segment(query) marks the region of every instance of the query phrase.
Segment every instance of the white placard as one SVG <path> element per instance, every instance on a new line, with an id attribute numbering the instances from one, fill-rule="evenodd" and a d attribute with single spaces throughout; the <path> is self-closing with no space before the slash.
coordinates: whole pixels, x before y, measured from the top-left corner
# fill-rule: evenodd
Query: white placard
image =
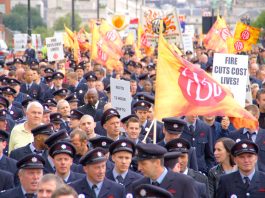
<path id="1" fill-rule="evenodd" d="M 116 109 L 119 113 L 121 116 L 121 118 L 125 117 L 131 114 L 131 100 L 132 100 L 130 92 L 130 82 L 128 81 L 111 78 L 110 84 L 111 96 L 111 101 L 112 107 Z"/>
<path id="2" fill-rule="evenodd" d="M 21 51 L 25 51 L 27 47 L 27 45 L 28 35 L 26 34 L 15 34 L 14 37 L 14 48 L 15 52 Z"/>
<path id="3" fill-rule="evenodd" d="M 42 48 L 42 44 L 41 35 L 39 34 L 33 34 L 31 35 L 32 39 L 32 46 L 35 50 L 40 51 Z"/>
<path id="4" fill-rule="evenodd" d="M 224 54 L 219 53 L 215 53 L 214 55 L 213 64 L 213 71 L 212 75 L 216 80 L 230 89 L 236 101 L 243 107 L 245 106 L 246 93 L 246 89 L 248 74 L 248 56 L 244 55 Z"/>
<path id="5" fill-rule="evenodd" d="M 185 52 L 190 51 L 193 53 L 193 43 L 192 36 L 188 34 L 182 34 L 182 38 L 184 47 L 184 50 Z"/>
<path id="6" fill-rule="evenodd" d="M 62 40 L 56 37 L 48 37 L 50 38 L 46 38 L 47 51 L 48 61 L 54 61 L 63 60 L 64 58 L 63 44 Z"/>
<path id="7" fill-rule="evenodd" d="M 185 25 L 185 32 L 184 33 L 192 36 L 193 37 L 194 37 L 195 31 L 194 25 Z"/>

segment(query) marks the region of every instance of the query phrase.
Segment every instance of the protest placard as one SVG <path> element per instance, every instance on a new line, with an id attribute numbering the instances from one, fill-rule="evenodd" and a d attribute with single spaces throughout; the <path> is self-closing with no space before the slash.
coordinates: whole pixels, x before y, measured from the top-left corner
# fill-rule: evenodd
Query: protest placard
<path id="1" fill-rule="evenodd" d="M 113 108 L 114 108 L 118 111 L 121 116 L 121 118 L 125 117 L 131 114 L 131 101 L 130 86 L 130 82 L 128 81 L 111 78 L 110 84 L 111 94 L 111 103 Z"/>
<path id="2" fill-rule="evenodd" d="M 41 35 L 39 34 L 33 34 L 31 35 L 32 41 L 32 46 L 35 50 L 39 51 L 40 49 L 41 51 L 42 45 Z"/>
<path id="3" fill-rule="evenodd" d="M 246 93 L 246 89 L 248 74 L 248 56 L 246 55 L 223 54 L 220 53 L 216 53 L 214 54 L 212 75 L 216 80 L 230 89 L 236 101 L 243 107 L 245 106 Z"/>
<path id="4" fill-rule="evenodd" d="M 192 36 L 188 34 L 182 34 L 183 45 L 184 47 L 184 52 L 191 51 L 193 54 L 193 43 Z"/>
<path id="5" fill-rule="evenodd" d="M 14 34 L 14 51 L 17 52 L 22 51 L 24 52 L 26 50 L 27 46 L 28 35 L 26 34 Z"/>
<path id="6" fill-rule="evenodd" d="M 48 37 L 50 38 L 46 38 L 47 51 L 48 61 L 56 61 L 64 59 L 63 43 L 62 40 L 56 37 Z"/>

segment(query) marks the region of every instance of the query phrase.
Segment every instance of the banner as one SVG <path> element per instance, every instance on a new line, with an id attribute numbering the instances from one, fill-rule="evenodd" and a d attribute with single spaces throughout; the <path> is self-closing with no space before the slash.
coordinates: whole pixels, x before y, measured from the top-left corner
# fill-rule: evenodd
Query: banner
<path id="1" fill-rule="evenodd" d="M 123 118 L 131 114 L 131 100 L 132 100 L 130 92 L 130 82 L 128 81 L 111 78 L 110 82 L 111 98 L 111 103 L 113 108 L 114 108 L 118 111 L 121 116 L 121 118 Z"/>
<path id="2" fill-rule="evenodd" d="M 168 40 L 169 43 L 173 43 L 182 48 L 183 46 L 182 40 L 181 29 L 178 16 L 174 9 L 164 11 L 164 10 L 145 7 L 141 7 L 141 24 L 143 25 L 143 29 L 149 41 L 152 45 L 154 48 L 157 44 L 157 40 L 158 41 L 160 19 L 163 19 L 163 25 L 164 29 L 163 33 L 164 37 Z"/>
<path id="3" fill-rule="evenodd" d="M 26 34 L 14 34 L 14 50 L 15 52 L 22 51 L 24 52 L 26 50 L 27 46 L 28 35 Z"/>
<path id="4" fill-rule="evenodd" d="M 245 120 L 241 126 L 253 129 L 257 129 L 258 121 L 235 101 L 231 93 L 210 76 L 203 70 L 193 65 L 193 64 L 182 58 L 175 52 L 161 35 L 159 39 L 158 50 L 158 59 L 156 81 L 155 110 L 155 118 L 160 120 L 165 117 L 189 115 L 217 115 L 241 118 Z"/>
<path id="5" fill-rule="evenodd" d="M 63 44 L 62 40 L 57 38 L 58 37 L 48 37 L 50 38 L 46 38 L 47 53 L 48 61 L 51 62 L 49 61 L 54 61 L 63 60 L 64 58 Z"/>
<path id="6" fill-rule="evenodd" d="M 224 54 L 216 53 L 214 54 L 212 75 L 214 79 L 215 79 L 220 83 L 230 89 L 232 93 L 235 100 L 243 107 L 245 107 L 246 91 L 247 82 L 248 76 L 248 56 L 244 55 L 240 55 Z"/>

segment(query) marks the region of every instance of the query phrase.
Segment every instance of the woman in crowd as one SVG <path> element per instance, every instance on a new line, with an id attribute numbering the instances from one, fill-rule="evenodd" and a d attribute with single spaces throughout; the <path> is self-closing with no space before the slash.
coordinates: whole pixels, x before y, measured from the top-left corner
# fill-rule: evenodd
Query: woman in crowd
<path id="1" fill-rule="evenodd" d="M 235 143 L 232 139 L 223 137 L 217 140 L 215 144 L 215 152 L 214 150 L 215 159 L 218 164 L 212 168 L 210 170 L 208 175 L 209 183 L 209 188 L 211 197 L 214 198 L 216 194 L 216 191 L 218 187 L 219 180 L 221 175 L 226 174 L 233 172 L 237 170 L 237 168 L 233 160 L 233 158 L 230 151 L 232 147 Z"/>

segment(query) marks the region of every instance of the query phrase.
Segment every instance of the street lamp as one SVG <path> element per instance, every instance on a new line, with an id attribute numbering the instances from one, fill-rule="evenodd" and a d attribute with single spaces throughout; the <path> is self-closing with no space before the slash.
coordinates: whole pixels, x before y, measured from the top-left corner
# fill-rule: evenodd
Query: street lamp
<path id="1" fill-rule="evenodd" d="M 97 0 L 97 19 L 99 19 L 99 11 L 100 7 L 99 0 Z"/>
<path id="2" fill-rule="evenodd" d="M 73 32 L 75 29 L 75 11 L 74 4 L 74 0 L 72 0 L 72 20 L 71 18 L 72 22 L 71 20 L 72 24 L 71 22 L 72 30 Z"/>
<path id="3" fill-rule="evenodd" d="M 31 11 L 30 0 L 28 0 L 28 35 L 31 36 Z"/>

